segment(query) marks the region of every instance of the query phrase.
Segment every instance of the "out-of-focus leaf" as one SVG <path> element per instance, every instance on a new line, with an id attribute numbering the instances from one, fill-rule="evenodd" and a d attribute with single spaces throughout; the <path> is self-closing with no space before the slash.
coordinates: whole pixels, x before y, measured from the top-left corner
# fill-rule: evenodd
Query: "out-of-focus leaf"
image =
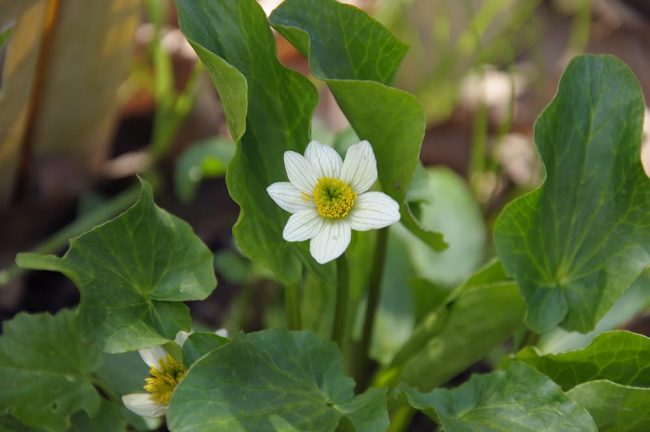
<path id="1" fill-rule="evenodd" d="M 356 432 L 375 432 L 388 428 L 388 418 L 385 406 L 385 390 L 372 390 L 365 394 L 354 397 L 354 382 L 342 374 L 340 354 L 334 345 L 309 332 L 289 332 L 282 330 L 268 330 L 247 335 L 239 334 L 228 344 L 208 354 L 196 363 L 176 389 L 169 408 L 168 421 L 171 430 L 180 432 L 214 430 L 270 432 L 279 430 L 289 432 L 294 431 L 333 432 L 343 417 L 345 427 L 353 426 Z"/>
<path id="2" fill-rule="evenodd" d="M 527 323 L 535 332 L 545 332 L 560 324 L 564 329 L 585 332 L 590 331 L 621 295 L 637 278 L 650 261 L 650 184 L 640 162 L 640 150 L 644 105 L 643 96 L 638 82 L 627 66 L 614 57 L 589 55 L 576 58 L 568 66 L 560 82 L 557 95 L 540 116 L 535 126 L 535 139 L 546 169 L 546 179 L 544 185 L 507 206 L 495 224 L 495 246 L 504 266 L 517 280 L 528 306 Z"/>
<path id="3" fill-rule="evenodd" d="M 508 278 L 499 262 L 495 262 L 480 270 L 455 292 L 450 294 L 449 303 L 425 317 L 393 360 L 390 366 L 380 374 L 377 380 L 379 384 L 387 383 L 396 384 L 400 381 L 426 391 L 443 384 L 453 377 L 484 357 L 488 352 L 511 336 L 522 325 L 524 314 L 524 304 L 515 284 Z"/>
<path id="4" fill-rule="evenodd" d="M 197 187 L 203 179 L 218 177 L 225 175 L 226 169 L 234 154 L 235 150 L 234 144 L 228 140 L 217 137 L 193 145 L 182 154 L 176 164 L 174 176 L 176 194 L 180 201 L 187 203 L 193 200 Z"/>
<path id="5" fill-rule="evenodd" d="M 0 338 L 0 408 L 0 414 L 11 414 L 28 426 L 55 431 L 65 431 L 70 427 L 70 417 L 78 411 L 83 410 L 90 415 L 95 415 L 100 407 L 100 398 L 92 383 L 92 373 L 100 366 L 101 356 L 96 347 L 84 342 L 82 336 L 82 328 L 75 312 L 65 309 L 54 316 L 46 313 L 31 315 L 21 313 L 3 325 L 3 334 Z"/>
<path id="6" fill-rule="evenodd" d="M 310 257 L 306 245 L 288 242 L 282 239 L 282 232 L 289 215 L 272 201 L 265 189 L 273 183 L 287 180 L 283 160 L 284 151 L 291 150 L 303 153 L 308 143 L 311 119 L 317 100 L 316 90 L 308 79 L 282 66 L 276 56 L 275 42 L 264 12 L 255 0 L 176 0 L 181 29 L 208 70 L 219 92 L 231 132 L 237 148 L 226 177 L 230 194 L 241 208 L 239 219 L 233 230 L 236 239 L 243 252 L 257 262 L 272 270 L 279 280 L 287 284 L 297 284 L 301 276 L 303 263 L 320 276 L 332 279 L 332 265 L 320 266 Z"/>
<path id="7" fill-rule="evenodd" d="M 123 418 L 122 411 L 123 407 L 119 405 L 111 403 L 102 399 L 98 413 L 91 418 L 84 411 L 77 413 L 72 419 L 72 423 L 69 432 L 127 432 L 128 428 L 127 421 Z"/>
<path id="8" fill-rule="evenodd" d="M 495 432 L 529 431 L 550 432 L 578 432 L 597 431 L 594 421 L 583 407 L 571 401 L 556 384 L 541 373 L 523 363 L 513 362 L 505 369 L 482 375 L 474 375 L 468 382 L 453 390 L 437 389 L 425 394 L 409 388 L 405 389 L 410 404 L 415 408 L 424 412 L 443 426 L 446 432 L 490 431 Z"/>
<path id="9" fill-rule="evenodd" d="M 104 348 L 108 352 L 123 352 L 161 344 L 173 339 L 178 331 L 191 329 L 189 311 L 183 301 L 205 299 L 216 286 L 211 252 L 194 233 L 188 224 L 156 206 L 153 200 L 152 187 L 143 181 L 140 200 L 122 215 L 70 241 L 70 247 L 62 258 L 50 255 L 18 254 L 17 263 L 24 268 L 59 271 L 74 281 L 81 293 L 79 314 L 85 337 Z"/>
<path id="10" fill-rule="evenodd" d="M 430 168 L 422 171 L 417 184 L 409 190 L 409 198 L 418 200 L 418 218 L 425 228 L 442 233 L 449 244 L 448 248 L 441 252 L 435 252 L 412 234 L 403 230 L 398 230 L 399 237 L 406 243 L 417 276 L 444 286 L 453 286 L 463 282 L 482 263 L 486 241 L 486 229 L 481 211 L 473 195 L 463 179 L 447 168 Z"/>

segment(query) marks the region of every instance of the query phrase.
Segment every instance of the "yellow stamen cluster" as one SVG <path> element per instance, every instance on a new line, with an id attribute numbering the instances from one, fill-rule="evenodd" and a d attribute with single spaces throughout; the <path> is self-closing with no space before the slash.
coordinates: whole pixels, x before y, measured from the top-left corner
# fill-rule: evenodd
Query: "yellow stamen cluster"
<path id="1" fill-rule="evenodd" d="M 156 402 L 162 405 L 168 405 L 176 386 L 181 382 L 184 377 L 186 372 L 186 368 L 183 363 L 175 360 L 169 353 L 165 358 L 159 360 L 159 368 L 150 367 L 150 377 L 146 378 L 145 382 L 144 389 L 151 394 L 151 398 Z"/>
<path id="2" fill-rule="evenodd" d="M 323 217 L 333 219 L 337 219 L 344 218 L 353 208 L 357 194 L 352 190 L 348 184 L 336 178 L 328 177 L 323 177 L 318 180 L 313 192 L 313 198 L 317 208 L 318 213 Z"/>

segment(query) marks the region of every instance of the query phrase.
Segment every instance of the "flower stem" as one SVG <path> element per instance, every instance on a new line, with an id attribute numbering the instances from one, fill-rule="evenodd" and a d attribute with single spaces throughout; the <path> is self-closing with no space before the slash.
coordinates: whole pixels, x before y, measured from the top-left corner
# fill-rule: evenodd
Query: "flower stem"
<path id="1" fill-rule="evenodd" d="M 384 270 L 388 236 L 388 227 L 378 231 L 376 242 L 372 271 L 370 276 L 368 297 L 362 336 L 359 348 L 359 354 L 357 357 L 355 372 L 356 370 L 357 385 L 358 389 L 363 390 L 367 387 L 370 348 L 372 340 L 376 313 L 380 298 L 380 291 Z"/>
<path id="2" fill-rule="evenodd" d="M 301 330 L 302 326 L 299 299 L 299 288 L 297 284 L 291 284 L 286 286 L 285 291 L 285 310 L 287 321 L 287 326 L 289 330 Z"/>
<path id="3" fill-rule="evenodd" d="M 335 312 L 332 330 L 332 335 L 331 340 L 337 343 L 342 352 L 344 349 L 347 312 L 347 308 L 349 297 L 349 282 L 348 267 L 345 255 L 343 255 L 337 259 L 337 288 L 335 308 Z"/>

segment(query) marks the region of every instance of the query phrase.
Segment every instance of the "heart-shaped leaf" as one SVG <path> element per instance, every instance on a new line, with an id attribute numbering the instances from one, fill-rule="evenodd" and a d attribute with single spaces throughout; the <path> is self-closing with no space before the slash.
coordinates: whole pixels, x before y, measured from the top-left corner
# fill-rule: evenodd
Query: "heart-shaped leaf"
<path id="1" fill-rule="evenodd" d="M 151 186 L 143 181 L 141 196 L 134 206 L 118 217 L 70 241 L 70 248 L 62 258 L 48 255 L 18 254 L 17 263 L 24 268 L 60 271 L 75 282 L 81 293 L 79 313 L 85 336 L 101 345 L 109 352 L 122 352 L 165 343 L 173 339 L 179 330 L 190 330 L 190 318 L 188 308 L 181 302 L 205 299 L 216 286 L 211 252 L 194 233 L 188 224 L 156 206 L 153 199 Z"/>
<path id="2" fill-rule="evenodd" d="M 643 96 L 638 82 L 627 66 L 614 57 L 589 55 L 575 58 L 567 68 L 560 82 L 557 95 L 540 116 L 535 125 L 535 140 L 546 169 L 546 181 L 541 187 L 508 205 L 495 223 L 495 246 L 504 266 L 517 280 L 528 306 L 527 324 L 536 332 L 548 331 L 559 324 L 566 329 L 584 332 L 591 330 L 627 287 L 633 283 L 650 261 L 650 184 L 640 162 L 640 151 L 644 106 Z"/>
<path id="3" fill-rule="evenodd" d="M 246 335 L 240 333 L 229 343 L 203 357 L 191 368 L 183 381 L 176 389 L 170 405 L 168 420 L 170 429 L 175 432 L 190 432 L 212 430 L 271 432 L 275 431 L 292 432 L 333 432 L 339 426 L 358 432 L 375 432 L 384 430 L 389 426 L 385 403 L 385 389 L 374 389 L 362 395 L 354 397 L 354 381 L 342 374 L 340 354 L 334 344 L 325 341 L 310 332 L 290 332 L 282 330 L 267 330 Z"/>

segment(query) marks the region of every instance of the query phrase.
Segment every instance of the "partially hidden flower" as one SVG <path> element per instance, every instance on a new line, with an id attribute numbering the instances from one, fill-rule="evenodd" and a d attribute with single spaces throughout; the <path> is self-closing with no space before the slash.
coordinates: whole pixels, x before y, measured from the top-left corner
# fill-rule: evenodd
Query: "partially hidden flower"
<path id="1" fill-rule="evenodd" d="M 385 193 L 369 190 L 377 179 L 377 169 L 375 156 L 369 141 L 362 141 L 351 146 L 343 160 L 334 149 L 312 140 L 307 147 L 304 156 L 292 151 L 284 152 L 284 163 L 289 182 L 277 182 L 266 188 L 270 196 L 283 210 L 292 213 L 283 231 L 283 239 L 292 242 L 310 240 L 310 253 L 318 263 L 323 264 L 340 257 L 347 248 L 351 239 L 351 230 L 364 231 L 386 227 L 398 221 L 400 217 L 398 203 Z"/>
<path id="2" fill-rule="evenodd" d="M 149 367 L 149 375 L 145 380 L 144 389 L 147 393 L 135 393 L 124 395 L 122 399 L 125 406 L 130 410 L 143 417 L 158 417 L 163 416 L 167 413 L 168 405 L 175 389 L 185 376 L 187 369 L 183 362 L 176 359 L 161 346 L 156 346 L 139 350 L 140 357 Z M 176 345 L 182 346 L 192 332 L 179 331 L 175 338 Z M 224 329 L 219 329 L 214 333 L 222 337 L 228 337 L 228 332 Z"/>
<path id="3" fill-rule="evenodd" d="M 149 376 L 145 380 L 144 389 L 147 393 L 136 393 L 124 395 L 122 399 L 125 406 L 132 411 L 141 416 L 148 417 L 159 417 L 165 415 L 174 390 L 184 377 L 186 372 L 186 368 L 182 361 L 177 360 L 159 346 L 149 348 L 140 350 L 139 353 L 142 359 L 149 367 Z"/>

